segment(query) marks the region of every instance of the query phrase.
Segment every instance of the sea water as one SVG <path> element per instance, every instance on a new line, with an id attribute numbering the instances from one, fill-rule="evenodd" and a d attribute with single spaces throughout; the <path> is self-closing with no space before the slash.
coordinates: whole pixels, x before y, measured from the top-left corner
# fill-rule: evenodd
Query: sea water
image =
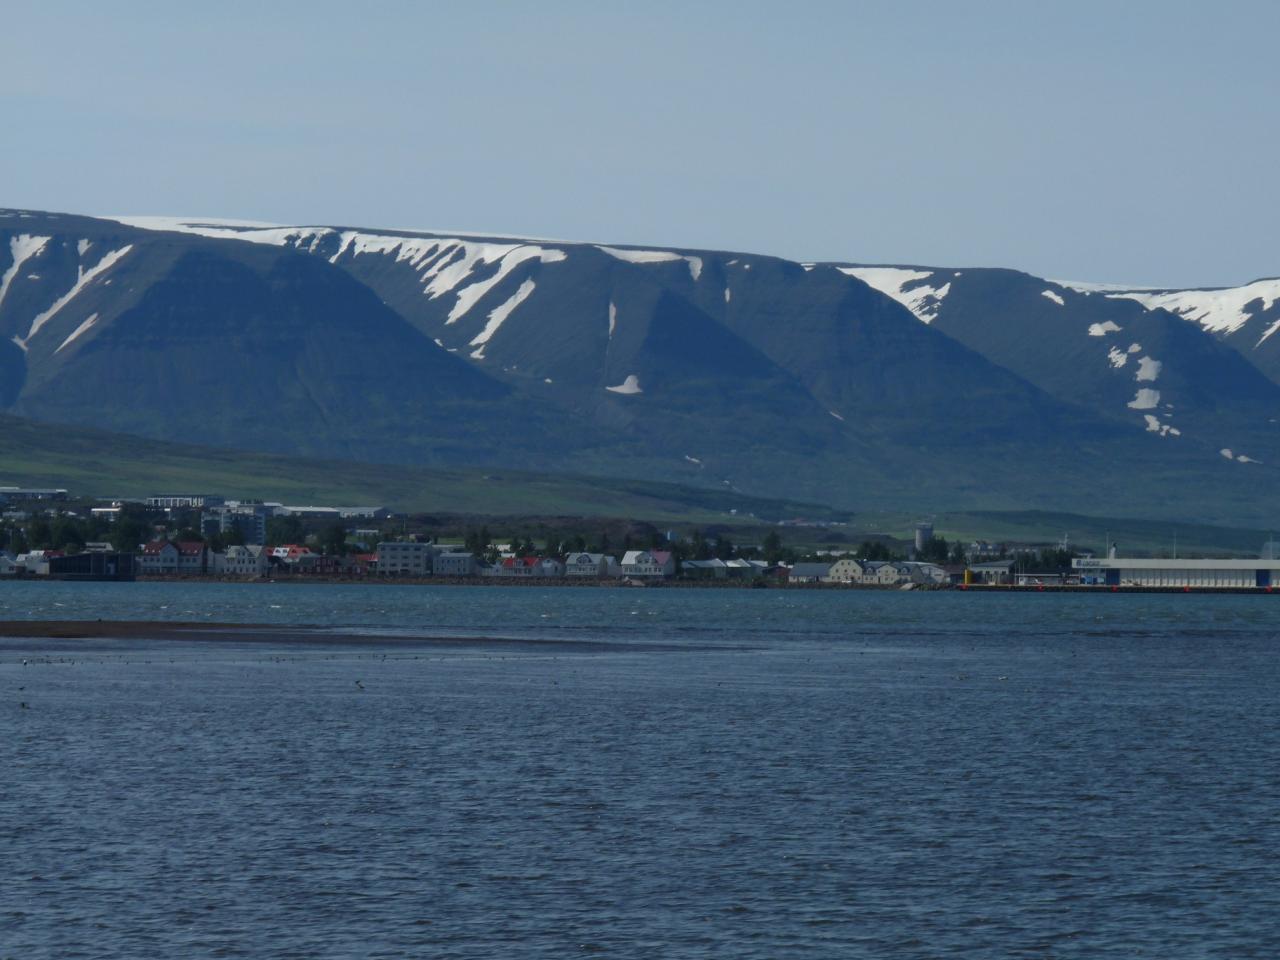
<path id="1" fill-rule="evenodd" d="M 0 587 L 0 619 L 157 619 L 314 625 L 333 630 L 337 642 L 117 640 L 0 640 L 0 958 L 299 957 L 1274 957 L 1280 948 L 1280 736 L 1276 706 L 1279 599 L 1265 596 L 1099 595 L 255 585 L 10 583 Z M 405 639 L 429 635 L 472 639 L 439 646 Z"/>

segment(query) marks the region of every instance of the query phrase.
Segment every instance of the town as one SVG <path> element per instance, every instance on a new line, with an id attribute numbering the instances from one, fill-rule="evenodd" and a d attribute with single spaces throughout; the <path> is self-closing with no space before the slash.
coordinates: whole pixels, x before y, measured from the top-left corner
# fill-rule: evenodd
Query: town
<path id="1" fill-rule="evenodd" d="M 395 582 L 551 583 L 836 586 L 906 589 L 1009 587 L 1048 589 L 1087 586 L 1147 588 L 1271 589 L 1273 581 L 1280 585 L 1280 544 L 1268 540 L 1257 559 L 1120 558 L 1113 544 L 1103 558 L 1063 541 L 1053 544 L 946 542 L 927 520 L 916 524 L 909 539 L 870 538 L 850 549 L 788 548 L 775 528 L 754 544 L 735 544 L 720 532 L 710 538 L 697 530 L 682 535 L 645 525 L 615 546 L 605 532 L 592 541 L 581 533 L 549 532 L 540 540 L 512 533 L 504 542 L 490 535 L 487 526 L 469 527 L 456 539 L 409 531 L 410 519 L 379 506 L 302 506 L 193 493 L 159 494 L 138 500 L 93 501 L 73 498 L 65 488 L 0 487 L 0 576 L 79 580 L 202 578 L 241 580 L 357 580 Z"/>

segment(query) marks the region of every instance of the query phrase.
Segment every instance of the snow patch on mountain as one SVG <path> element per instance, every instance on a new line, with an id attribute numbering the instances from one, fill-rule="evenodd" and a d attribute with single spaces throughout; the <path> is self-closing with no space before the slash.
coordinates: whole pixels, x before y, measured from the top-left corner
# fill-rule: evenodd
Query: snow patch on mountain
<path id="1" fill-rule="evenodd" d="M 1163 436 L 1180 436 L 1181 432 L 1179 429 L 1167 424 L 1163 424 L 1159 421 L 1158 417 L 1150 414 L 1145 414 L 1144 417 L 1147 432 L 1153 432 Z"/>
<path id="2" fill-rule="evenodd" d="M 1278 319 L 1269 326 L 1267 330 L 1263 333 L 1255 344 L 1255 349 L 1268 339 L 1280 329 L 1280 319 Z"/>
<path id="3" fill-rule="evenodd" d="M 1122 328 L 1110 320 L 1104 322 L 1090 324 L 1088 328 L 1088 335 L 1092 337 L 1103 337 L 1112 332 L 1120 332 Z"/>
<path id="4" fill-rule="evenodd" d="M 1151 358 L 1148 356 L 1143 356 L 1138 361 L 1138 369 L 1135 377 L 1136 381 L 1140 382 L 1147 381 L 1152 382 L 1156 381 L 1162 368 L 1162 362 Z"/>
<path id="5" fill-rule="evenodd" d="M 446 320 L 446 324 L 454 323 L 468 312 L 480 298 L 500 282 L 516 267 L 529 260 L 539 260 L 542 264 L 566 260 L 566 254 L 559 250 L 550 250 L 538 247 L 523 246 L 501 255 L 498 270 L 489 278 L 465 285 L 457 294 L 457 299 Z"/>
<path id="6" fill-rule="evenodd" d="M 1154 409 L 1158 406 L 1160 397 L 1160 391 L 1149 388 L 1141 388 L 1137 390 L 1134 399 L 1127 404 L 1128 407 L 1137 410 L 1145 410 Z"/>
<path id="7" fill-rule="evenodd" d="M 936 319 L 940 306 L 950 290 L 950 281 L 940 286 L 933 286 L 925 282 L 934 276 L 934 271 L 920 271 L 894 267 L 838 267 L 840 272 L 860 280 L 903 305 L 924 323 L 929 324 Z"/>
<path id="8" fill-rule="evenodd" d="M 87 239 L 80 239 L 77 243 L 77 255 L 82 258 L 93 243 Z"/>
<path id="9" fill-rule="evenodd" d="M 1222 448 L 1219 452 L 1221 456 L 1230 461 L 1242 463 L 1261 463 L 1261 461 L 1252 458 L 1244 454 L 1235 454 L 1231 448 Z"/>
<path id="10" fill-rule="evenodd" d="M 99 315 L 95 312 L 78 325 L 74 331 L 68 336 L 64 340 L 54 352 L 58 353 L 78 338 L 95 324 Z"/>
<path id="11" fill-rule="evenodd" d="M 484 328 L 471 340 L 469 345 L 484 347 L 514 310 L 518 306 L 535 290 L 535 282 L 531 279 L 526 279 L 512 296 L 490 312 Z"/>
<path id="12" fill-rule="evenodd" d="M 12 337 L 13 341 L 25 352 L 30 341 L 40 329 L 78 295 L 86 286 L 121 259 L 133 248 L 131 244 L 117 250 L 107 252 L 95 266 L 86 271 L 82 265 L 78 269 L 78 279 L 68 292 L 58 299 L 46 310 L 35 316 L 25 337 Z"/>
<path id="13" fill-rule="evenodd" d="M 610 300 L 608 312 L 608 335 L 611 340 L 616 329 L 617 311 L 616 304 Z"/>
<path id="14" fill-rule="evenodd" d="M 1061 306 L 1065 306 L 1065 301 L 1063 297 L 1054 291 L 1045 289 L 1040 295 Z"/>
<path id="15" fill-rule="evenodd" d="M 614 386 L 607 386 L 605 389 L 610 392 L 623 395 L 635 395 L 643 392 L 637 375 L 633 374 L 627 376 L 621 384 Z"/>
<path id="16" fill-rule="evenodd" d="M 670 251 L 630 249 L 596 245 L 597 249 L 621 261 L 633 264 L 649 264 L 671 262 L 683 260 L 687 263 L 691 277 L 695 282 L 699 279 L 703 266 L 702 258 Z"/>
<path id="17" fill-rule="evenodd" d="M 1128 360 L 1128 355 L 1118 348 L 1113 346 L 1108 353 L 1108 358 L 1112 367 L 1118 369 L 1124 367 Z"/>
<path id="18" fill-rule="evenodd" d="M 1265 279 L 1238 287 L 1215 289 L 1172 291 L 1127 291 L 1107 294 L 1109 298 L 1134 300 L 1150 310 L 1164 309 L 1197 323 L 1208 331 L 1216 333 L 1233 333 L 1242 327 L 1256 314 L 1267 310 L 1280 299 L 1280 279 Z M 1259 304 L 1253 310 L 1248 309 L 1254 303 Z"/>
<path id="19" fill-rule="evenodd" d="M 44 248 L 51 238 L 24 234 L 10 237 L 9 244 L 12 261 L 11 265 L 0 278 L 0 305 L 2 305 L 11 283 L 24 263 L 28 260 L 38 255 Z"/>

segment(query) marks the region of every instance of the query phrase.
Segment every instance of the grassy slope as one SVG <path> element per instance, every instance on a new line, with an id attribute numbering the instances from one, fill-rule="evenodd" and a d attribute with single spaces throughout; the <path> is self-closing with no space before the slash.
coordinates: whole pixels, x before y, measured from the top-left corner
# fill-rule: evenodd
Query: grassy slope
<path id="1" fill-rule="evenodd" d="M 752 498 L 720 490 L 669 484 L 499 471 L 395 467 L 298 459 L 165 443 L 116 434 L 41 424 L 0 415 L 0 485 L 57 485 L 88 496 L 140 496 L 167 491 L 200 491 L 297 503 L 385 505 L 399 511 L 486 515 L 561 516 L 610 516 L 689 525 L 738 527 L 738 540 L 757 541 L 767 529 L 742 517 L 750 511 L 765 519 L 804 517 L 820 521 L 848 517 L 819 505 Z M 1224 553 L 1254 554 L 1268 535 L 1267 530 L 1158 520 L 1109 518 L 1044 510 L 941 511 L 934 520 L 937 533 L 950 539 L 1054 543 L 1067 532 L 1073 544 L 1101 548 L 1108 534 L 1123 552 L 1169 553 L 1176 535 L 1180 555 Z M 898 509 L 860 513 L 831 540 L 812 527 L 781 530 L 784 542 L 796 546 L 851 547 L 867 534 L 884 534 L 909 541 L 917 516 Z"/>
<path id="2" fill-rule="evenodd" d="M 292 458 L 163 443 L 124 435 L 42 424 L 0 415 L 0 485 L 57 485 L 77 495 L 136 497 L 168 491 L 212 492 L 231 497 L 254 497 L 296 504 L 384 505 L 396 511 L 509 514 L 623 516 L 665 521 L 724 522 L 730 509 L 772 518 L 803 516 L 823 518 L 835 515 L 829 509 L 814 505 L 753 498 L 718 490 L 634 481 L 496 471 L 399 467 Z"/>

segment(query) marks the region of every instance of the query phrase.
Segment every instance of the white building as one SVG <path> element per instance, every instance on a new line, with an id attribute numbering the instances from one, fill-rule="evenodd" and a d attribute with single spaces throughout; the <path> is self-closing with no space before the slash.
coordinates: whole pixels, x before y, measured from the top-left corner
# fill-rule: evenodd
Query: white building
<path id="1" fill-rule="evenodd" d="M 864 569 L 863 562 L 851 557 L 845 557 L 833 562 L 826 575 L 822 577 L 823 582 L 860 583 L 864 578 Z"/>
<path id="2" fill-rule="evenodd" d="M 174 543 L 178 551 L 177 573 L 185 575 L 194 575 L 203 574 L 208 571 L 208 550 L 206 544 L 201 541 L 183 541 Z"/>
<path id="3" fill-rule="evenodd" d="M 477 564 L 474 555 L 469 552 L 447 550 L 436 555 L 433 564 L 433 574 L 439 576 L 469 577 L 477 574 Z"/>
<path id="4" fill-rule="evenodd" d="M 165 540 L 154 540 L 143 545 L 139 557 L 138 569 L 141 574 L 150 575 L 177 574 L 180 554 L 178 549 L 172 542 Z"/>
<path id="5" fill-rule="evenodd" d="M 432 544 L 423 542 L 380 542 L 377 546 L 377 568 L 380 575 L 427 576 L 432 573 L 436 549 Z"/>
<path id="6" fill-rule="evenodd" d="M 624 577 L 665 578 L 675 576 L 675 559 L 669 551 L 654 551 L 626 551 L 621 563 L 622 573 Z"/>
<path id="7" fill-rule="evenodd" d="M 269 569 L 269 559 L 263 547 L 257 545 L 253 546 L 229 546 L 223 553 L 212 553 L 210 559 L 212 570 L 215 574 L 225 576 L 237 576 L 255 578 L 265 577 Z"/>
<path id="8" fill-rule="evenodd" d="M 0 551 L 0 576 L 14 576 L 18 574 L 19 570 L 19 566 L 14 556 L 9 553 L 4 551 Z"/>
<path id="9" fill-rule="evenodd" d="M 1280 559 L 1170 559 L 1109 557 L 1105 558 L 1073 559 L 1073 567 L 1080 575 L 1082 583 L 1096 585 L 1209 588 L 1218 587 L 1232 587 L 1265 588 L 1280 584 Z"/>
<path id="10" fill-rule="evenodd" d="M 600 553 L 583 553 L 570 553 L 565 559 L 565 575 L 571 577 L 617 578 L 621 576 L 621 568 L 616 557 L 611 556 Z"/>

